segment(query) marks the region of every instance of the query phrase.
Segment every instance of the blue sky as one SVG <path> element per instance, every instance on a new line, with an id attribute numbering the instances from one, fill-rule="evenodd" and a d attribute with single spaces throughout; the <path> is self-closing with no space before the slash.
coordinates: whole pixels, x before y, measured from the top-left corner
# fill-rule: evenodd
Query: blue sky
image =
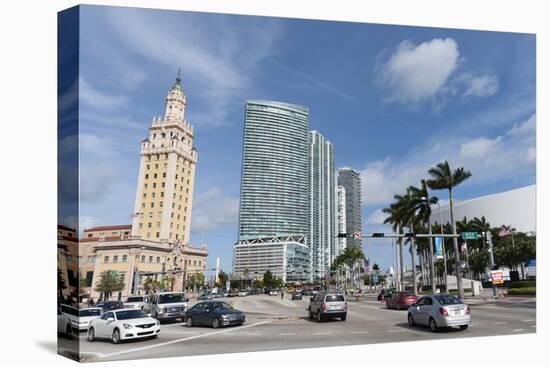
<path id="1" fill-rule="evenodd" d="M 196 176 L 192 221 L 192 244 L 207 243 L 209 251 L 209 266 L 213 266 L 218 255 L 225 270 L 231 271 L 232 246 L 237 237 L 244 104 L 247 99 L 268 99 L 300 104 L 310 108 L 310 129 L 316 129 L 334 144 L 336 167 L 350 166 L 361 172 L 363 183 L 363 232 L 389 230 L 382 225 L 380 209 L 389 204 L 393 196 L 426 176 L 427 169 L 447 158 L 453 166 L 463 166 L 472 172 L 472 178 L 456 189 L 455 197 L 460 200 L 503 191 L 535 183 L 535 36 L 523 34 L 304 20 L 108 7 L 82 6 L 80 29 L 80 180 L 81 184 L 80 227 L 129 223 L 134 203 L 139 159 L 140 141 L 147 136 L 152 117 L 163 114 L 164 98 L 180 67 L 187 100 L 186 119 L 194 125 L 195 145 L 199 152 Z M 367 255 L 385 268 L 392 263 L 391 241 L 377 240 L 366 243 Z M 446 192 L 434 192 L 436 196 L 446 199 Z"/>

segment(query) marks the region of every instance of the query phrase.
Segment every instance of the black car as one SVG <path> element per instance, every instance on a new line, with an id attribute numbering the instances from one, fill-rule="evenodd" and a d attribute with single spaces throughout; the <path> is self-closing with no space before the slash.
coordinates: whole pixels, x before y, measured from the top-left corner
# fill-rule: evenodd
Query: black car
<path id="1" fill-rule="evenodd" d="M 122 301 L 103 301 L 105 302 L 100 302 L 94 307 L 101 308 L 103 313 L 104 312 L 124 308 L 124 305 Z"/>
<path id="2" fill-rule="evenodd" d="M 302 300 L 302 292 L 300 291 L 293 291 L 292 293 L 291 300 Z"/>
<path id="3" fill-rule="evenodd" d="M 302 295 L 306 296 L 310 296 L 313 295 L 313 290 L 309 288 L 304 288 L 302 292 Z"/>
<path id="4" fill-rule="evenodd" d="M 242 325 L 245 321 L 246 318 L 243 312 L 235 309 L 225 302 L 221 301 L 204 301 L 196 304 L 187 310 L 183 320 L 188 328 L 197 325 L 207 325 L 216 328 L 232 325 Z"/>

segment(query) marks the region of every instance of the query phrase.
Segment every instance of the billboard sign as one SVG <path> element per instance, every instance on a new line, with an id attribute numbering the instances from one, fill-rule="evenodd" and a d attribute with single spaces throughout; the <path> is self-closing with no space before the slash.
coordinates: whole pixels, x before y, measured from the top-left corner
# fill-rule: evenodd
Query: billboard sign
<path id="1" fill-rule="evenodd" d="M 442 259 L 444 258 L 443 253 L 443 238 L 441 237 L 435 237 L 434 239 L 434 243 L 436 259 Z"/>

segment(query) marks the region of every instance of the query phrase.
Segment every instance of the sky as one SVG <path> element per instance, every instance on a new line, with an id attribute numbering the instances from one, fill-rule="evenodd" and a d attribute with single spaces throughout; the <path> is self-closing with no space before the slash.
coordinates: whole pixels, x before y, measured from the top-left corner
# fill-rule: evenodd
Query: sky
<path id="1" fill-rule="evenodd" d="M 192 213 L 191 244 L 207 243 L 209 252 L 208 267 L 213 268 L 218 256 L 224 270 L 231 272 L 232 248 L 237 239 L 240 181 L 245 102 L 249 99 L 264 99 L 300 104 L 309 108 L 309 127 L 320 132 L 334 145 L 336 167 L 352 167 L 361 173 L 363 232 L 390 232 L 380 210 L 390 204 L 394 194 L 402 194 L 408 185 L 417 185 L 431 167 L 447 159 L 453 167 L 465 167 L 473 176 L 453 192 L 458 201 L 535 184 L 535 36 L 527 34 L 262 17 L 112 7 L 82 6 L 80 26 L 80 64 L 79 89 L 80 229 L 98 225 L 129 224 L 134 204 L 139 161 L 140 141 L 146 137 L 153 117 L 164 114 L 164 99 L 180 68 L 187 101 L 186 118 L 193 126 L 198 157 Z M 371 260 L 386 268 L 393 263 L 391 241 L 378 239 L 364 242 L 363 249 Z M 432 192 L 445 204 L 446 192 Z"/>

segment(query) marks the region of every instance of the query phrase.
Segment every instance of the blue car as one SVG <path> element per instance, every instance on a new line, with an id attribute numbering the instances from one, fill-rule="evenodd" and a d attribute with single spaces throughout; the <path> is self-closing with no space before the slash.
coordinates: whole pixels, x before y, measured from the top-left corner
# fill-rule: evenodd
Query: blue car
<path id="1" fill-rule="evenodd" d="M 214 328 L 218 328 L 223 326 L 236 325 L 242 325 L 246 319 L 245 314 L 241 311 L 235 309 L 225 302 L 219 301 L 204 301 L 196 304 L 187 310 L 184 317 L 184 321 L 187 327 L 192 327 L 198 325 L 203 325 L 210 326 Z"/>

